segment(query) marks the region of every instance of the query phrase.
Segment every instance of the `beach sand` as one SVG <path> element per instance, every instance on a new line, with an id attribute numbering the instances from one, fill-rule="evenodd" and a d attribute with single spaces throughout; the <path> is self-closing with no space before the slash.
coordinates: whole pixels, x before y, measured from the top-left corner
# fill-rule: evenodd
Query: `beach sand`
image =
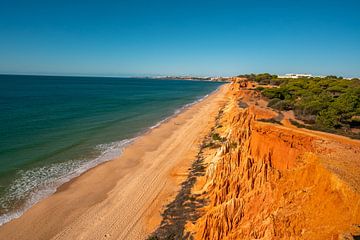
<path id="1" fill-rule="evenodd" d="M 22 240 L 27 239 L 37 240 L 49 239 L 146 239 L 146 236 L 154 230 L 161 220 L 160 214 L 163 206 L 172 200 L 180 188 L 181 181 L 186 178 L 188 168 L 196 158 L 202 141 L 214 125 L 216 117 L 220 108 L 224 103 L 228 85 L 224 85 L 217 91 L 198 103 L 192 106 L 138 138 L 124 150 L 123 154 L 116 159 L 99 165 L 60 187 L 56 193 L 35 205 L 20 217 L 0 227 L 0 239 Z"/>

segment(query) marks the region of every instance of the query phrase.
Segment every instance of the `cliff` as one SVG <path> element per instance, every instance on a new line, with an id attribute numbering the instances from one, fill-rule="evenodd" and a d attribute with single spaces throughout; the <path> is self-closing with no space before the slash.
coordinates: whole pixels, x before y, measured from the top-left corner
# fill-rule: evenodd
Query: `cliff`
<path id="1" fill-rule="evenodd" d="M 206 175 L 199 177 L 192 191 L 197 197 L 207 201 L 206 206 L 202 208 L 202 216 L 194 222 L 187 222 L 186 231 L 198 239 L 351 239 L 360 234 L 360 142 L 328 134 L 301 129 L 282 123 L 287 122 L 282 113 L 275 112 L 269 109 L 256 91 L 247 88 L 254 85 L 238 81 L 233 81 L 227 102 L 218 120 L 218 125 L 213 131 L 221 137 L 219 147 L 205 150 Z"/>

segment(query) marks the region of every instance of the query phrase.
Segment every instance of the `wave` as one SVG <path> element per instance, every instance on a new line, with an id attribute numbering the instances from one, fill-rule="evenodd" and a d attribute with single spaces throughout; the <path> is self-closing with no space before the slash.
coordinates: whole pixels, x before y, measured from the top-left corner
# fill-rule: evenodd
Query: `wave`
<path id="1" fill-rule="evenodd" d="M 22 170 L 18 171 L 16 178 L 5 191 L 5 194 L 0 199 L 0 204 L 1 208 L 7 210 L 0 214 L 0 226 L 16 218 L 18 218 L 31 207 L 43 199 L 55 193 L 60 186 L 96 166 L 100 164 L 111 160 L 120 155 L 125 147 L 132 143 L 137 137 L 131 139 L 127 139 L 107 144 L 101 144 L 96 146 L 96 150 L 100 151 L 100 155 L 93 159 L 76 160 L 52 164 L 27 170 Z M 185 105 L 180 108 L 175 110 L 174 114 L 158 122 L 154 125 L 148 128 L 148 131 L 158 127 L 163 123 L 174 117 L 193 105 L 202 101 L 211 94 L 217 91 L 218 89 L 198 99 L 191 103 Z M 13 207 L 14 202 L 21 202 L 20 207 Z"/>
<path id="2" fill-rule="evenodd" d="M 125 147 L 131 143 L 136 138 L 133 138 L 107 144 L 101 144 L 95 147 L 101 152 L 99 156 L 90 160 L 83 159 L 83 160 L 70 161 L 58 163 L 54 163 L 49 165 L 27 170 L 19 170 L 15 179 L 7 189 L 4 195 L 0 200 L 0 205 L 2 209 L 10 209 L 0 216 L 0 226 L 14 219 L 19 217 L 32 206 L 41 200 L 55 193 L 58 187 L 101 163 L 111 160 L 120 155 Z M 22 201 L 21 207 L 13 210 L 12 203 Z"/>

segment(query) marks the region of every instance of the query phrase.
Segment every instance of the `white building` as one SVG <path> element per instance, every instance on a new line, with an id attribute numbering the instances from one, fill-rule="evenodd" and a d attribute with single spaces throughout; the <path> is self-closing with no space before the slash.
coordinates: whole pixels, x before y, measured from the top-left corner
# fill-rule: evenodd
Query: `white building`
<path id="1" fill-rule="evenodd" d="M 314 76 L 310 74 L 296 74 L 290 73 L 292 74 L 278 75 L 278 78 L 290 78 L 294 79 L 303 78 L 310 78 Z"/>

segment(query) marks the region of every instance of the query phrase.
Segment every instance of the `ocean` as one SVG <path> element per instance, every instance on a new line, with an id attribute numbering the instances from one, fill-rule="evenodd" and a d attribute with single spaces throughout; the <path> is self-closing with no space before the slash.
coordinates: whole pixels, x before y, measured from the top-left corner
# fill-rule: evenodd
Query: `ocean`
<path id="1" fill-rule="evenodd" d="M 55 192 L 57 187 L 100 163 L 108 161 L 121 154 L 123 148 L 135 138 L 191 104 L 199 100 L 219 87 L 221 83 L 198 81 L 191 81 L 127 78 L 95 77 L 32 76 L 14 75 L 0 75 L 0 225 L 18 217 L 31 206 L 43 198 Z"/>

